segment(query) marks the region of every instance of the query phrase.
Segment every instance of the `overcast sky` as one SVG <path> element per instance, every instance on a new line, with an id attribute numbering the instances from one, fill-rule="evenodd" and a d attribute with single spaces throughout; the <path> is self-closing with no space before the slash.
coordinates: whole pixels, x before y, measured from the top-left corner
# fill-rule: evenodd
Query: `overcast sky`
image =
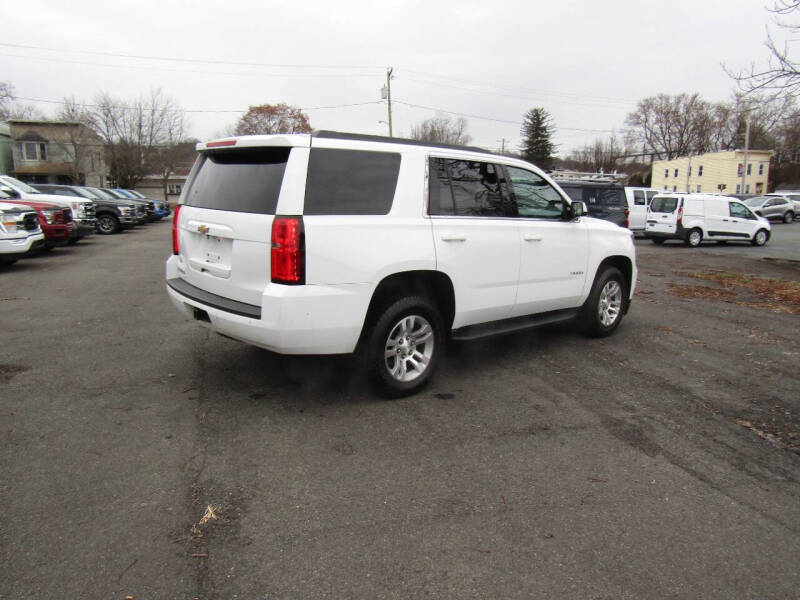
<path id="1" fill-rule="evenodd" d="M 441 112 L 465 114 L 474 144 L 490 148 L 519 145 L 521 121 L 526 110 L 540 105 L 552 114 L 560 154 L 622 129 L 625 117 L 640 99 L 659 93 L 699 92 L 706 100 L 728 100 L 735 86 L 720 65 L 740 68 L 766 62 L 766 26 L 773 22 L 765 7 L 772 0 L 570 1 L 346 1 L 157 1 L 30 0 L 2 3 L 3 35 L 0 39 L 0 80 L 13 82 L 18 97 L 57 101 L 69 95 L 90 101 L 102 90 L 126 99 L 160 88 L 188 111 L 192 134 L 204 140 L 219 134 L 251 104 L 286 102 L 305 109 L 314 128 L 387 135 L 387 106 L 380 100 L 388 66 L 394 67 L 392 86 L 394 134 L 407 136 L 413 124 Z M 37 103 L 49 115 L 57 105 Z"/>

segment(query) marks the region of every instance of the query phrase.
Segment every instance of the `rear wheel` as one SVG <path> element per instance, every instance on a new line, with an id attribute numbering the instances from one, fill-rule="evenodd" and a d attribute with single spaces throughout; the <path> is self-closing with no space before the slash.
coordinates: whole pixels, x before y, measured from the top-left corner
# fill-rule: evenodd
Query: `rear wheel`
<path id="1" fill-rule="evenodd" d="M 597 337 L 604 337 L 611 334 L 618 326 L 622 318 L 626 300 L 626 284 L 622 273 L 615 267 L 606 267 L 596 278 L 589 296 L 582 309 L 581 316 L 582 328 L 586 334 Z"/>
<path id="2" fill-rule="evenodd" d="M 441 316 L 436 308 L 427 298 L 415 296 L 403 298 L 387 306 L 375 322 L 366 349 L 370 369 L 380 392 L 389 397 L 400 397 L 412 394 L 423 388 L 429 381 L 437 365 L 444 343 L 444 328 Z"/>
<path id="3" fill-rule="evenodd" d="M 702 232 L 699 228 L 695 228 L 690 230 L 685 239 L 685 244 L 690 247 L 697 247 L 701 244 L 703 237 Z"/>
<path id="4" fill-rule="evenodd" d="M 104 214 L 97 217 L 97 231 L 102 234 L 107 234 L 105 235 L 116 233 L 120 230 L 119 220 L 114 216 L 110 214 Z"/>
<path id="5" fill-rule="evenodd" d="M 783 217 L 783 222 L 787 224 L 792 222 L 794 219 L 794 213 L 790 211 L 786 212 Z"/>
<path id="6" fill-rule="evenodd" d="M 767 241 L 769 236 L 766 230 L 760 228 L 752 238 L 751 243 L 755 246 L 764 246 Z"/>

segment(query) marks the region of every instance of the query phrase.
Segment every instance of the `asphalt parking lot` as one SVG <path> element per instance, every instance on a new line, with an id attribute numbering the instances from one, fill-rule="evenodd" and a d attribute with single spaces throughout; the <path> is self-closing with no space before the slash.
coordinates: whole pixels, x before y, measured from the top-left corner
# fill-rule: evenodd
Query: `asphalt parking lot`
<path id="1" fill-rule="evenodd" d="M 432 386 L 417 396 L 391 402 L 376 397 L 345 358 L 282 357 L 217 336 L 178 315 L 166 298 L 162 268 L 170 248 L 170 223 L 162 222 L 111 237 L 99 237 L 0 269 L 0 565 L 0 598 L 267 599 L 338 598 L 797 598 L 800 587 L 800 319 L 800 263 L 800 223 L 773 226 L 773 240 L 764 248 L 732 244 L 695 249 L 637 241 L 640 276 L 636 300 L 617 334 L 604 340 L 588 339 L 563 326 L 450 347 Z"/>

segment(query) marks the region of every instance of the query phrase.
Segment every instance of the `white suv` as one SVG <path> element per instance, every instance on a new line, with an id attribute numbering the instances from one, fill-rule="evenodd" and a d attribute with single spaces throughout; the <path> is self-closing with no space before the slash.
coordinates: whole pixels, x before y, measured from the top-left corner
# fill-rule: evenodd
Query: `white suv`
<path id="1" fill-rule="evenodd" d="M 618 325 L 632 298 L 637 274 L 632 233 L 613 224 L 585 216 L 585 204 L 571 201 L 544 173 L 530 163 L 469 148 L 426 145 L 406 140 L 322 131 L 312 135 L 247 136 L 198 144 L 199 153 L 173 219 L 173 251 L 166 265 L 167 292 L 179 310 L 221 334 L 283 354 L 333 354 L 360 351 L 383 392 L 394 397 L 415 392 L 430 380 L 447 337 L 467 339 L 577 318 L 591 335 L 609 335 Z"/>

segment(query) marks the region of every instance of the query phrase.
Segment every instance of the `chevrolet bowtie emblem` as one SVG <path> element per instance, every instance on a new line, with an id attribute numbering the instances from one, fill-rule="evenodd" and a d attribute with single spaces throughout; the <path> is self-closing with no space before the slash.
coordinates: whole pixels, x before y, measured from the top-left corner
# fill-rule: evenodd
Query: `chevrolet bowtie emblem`
<path id="1" fill-rule="evenodd" d="M 209 227 L 206 225 L 200 225 L 197 227 L 197 231 L 202 234 L 207 234 L 209 230 Z"/>

